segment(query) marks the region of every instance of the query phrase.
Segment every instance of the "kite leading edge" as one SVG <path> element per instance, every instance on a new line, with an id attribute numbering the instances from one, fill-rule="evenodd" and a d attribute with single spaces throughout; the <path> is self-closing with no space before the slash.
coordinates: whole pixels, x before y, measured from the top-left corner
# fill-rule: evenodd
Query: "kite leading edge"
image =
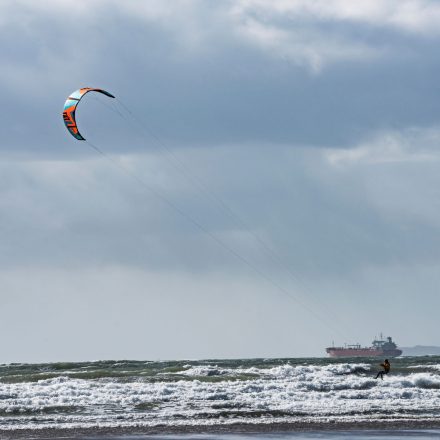
<path id="1" fill-rule="evenodd" d="M 93 88 L 82 88 L 78 90 L 69 95 L 64 105 L 63 116 L 65 125 L 70 134 L 78 140 L 85 140 L 85 138 L 80 134 L 76 123 L 75 114 L 76 108 L 79 102 L 85 94 L 91 91 L 98 92 L 112 98 L 116 98 L 111 94 L 103 89 Z"/>

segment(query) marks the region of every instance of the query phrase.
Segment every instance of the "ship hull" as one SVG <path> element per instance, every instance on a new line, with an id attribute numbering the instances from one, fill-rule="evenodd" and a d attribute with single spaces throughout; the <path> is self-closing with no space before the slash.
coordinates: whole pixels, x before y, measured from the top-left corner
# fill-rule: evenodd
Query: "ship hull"
<path id="1" fill-rule="evenodd" d="M 345 357 L 396 357 L 401 355 L 402 351 L 398 349 L 390 350 L 379 350 L 372 348 L 354 348 L 334 347 L 330 347 L 325 349 L 330 357 L 340 358 Z"/>

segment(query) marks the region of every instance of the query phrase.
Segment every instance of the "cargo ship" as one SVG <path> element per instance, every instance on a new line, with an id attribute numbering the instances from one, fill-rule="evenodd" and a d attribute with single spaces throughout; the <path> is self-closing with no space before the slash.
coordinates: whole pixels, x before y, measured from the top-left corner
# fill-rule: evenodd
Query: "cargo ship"
<path id="1" fill-rule="evenodd" d="M 384 338 L 381 334 L 379 339 L 375 339 L 372 343 L 372 347 L 363 347 L 359 344 L 347 345 L 343 347 L 327 347 L 326 350 L 330 357 L 337 357 L 335 358 L 344 357 L 396 357 L 402 355 L 402 350 L 398 349 L 391 337 Z"/>

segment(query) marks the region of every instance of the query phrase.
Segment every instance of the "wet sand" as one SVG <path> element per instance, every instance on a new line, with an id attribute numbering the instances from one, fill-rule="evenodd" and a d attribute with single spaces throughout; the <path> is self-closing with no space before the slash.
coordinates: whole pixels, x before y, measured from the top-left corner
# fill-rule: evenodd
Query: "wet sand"
<path id="1" fill-rule="evenodd" d="M 239 424 L 208 426 L 197 426 L 193 425 L 176 427 L 165 426 L 145 427 L 104 427 L 61 429 L 44 428 L 36 430 L 0 430 L 0 439 L 4 440 L 13 439 L 62 439 L 66 440 L 73 439 L 127 439 L 139 440 L 154 437 L 171 436 L 175 438 L 183 437 L 187 440 L 193 436 L 200 440 L 205 435 L 210 438 L 232 435 L 236 438 L 243 437 L 262 437 L 266 434 L 283 438 L 316 438 L 326 438 L 326 434 L 334 440 L 341 438 L 369 438 L 371 434 L 374 438 L 387 437 L 397 438 L 405 437 L 421 439 L 440 438 L 440 419 L 438 420 L 403 420 L 364 422 L 332 422 L 256 424 Z"/>

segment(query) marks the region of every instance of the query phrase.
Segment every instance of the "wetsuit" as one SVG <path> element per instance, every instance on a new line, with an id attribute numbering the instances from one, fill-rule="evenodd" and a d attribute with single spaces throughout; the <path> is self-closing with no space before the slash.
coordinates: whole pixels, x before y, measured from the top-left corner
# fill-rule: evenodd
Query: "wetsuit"
<path id="1" fill-rule="evenodd" d="M 385 362 L 381 364 L 384 370 L 377 373 L 376 379 L 380 376 L 383 381 L 383 376 L 384 374 L 388 374 L 390 370 L 390 363 L 386 359 Z"/>

